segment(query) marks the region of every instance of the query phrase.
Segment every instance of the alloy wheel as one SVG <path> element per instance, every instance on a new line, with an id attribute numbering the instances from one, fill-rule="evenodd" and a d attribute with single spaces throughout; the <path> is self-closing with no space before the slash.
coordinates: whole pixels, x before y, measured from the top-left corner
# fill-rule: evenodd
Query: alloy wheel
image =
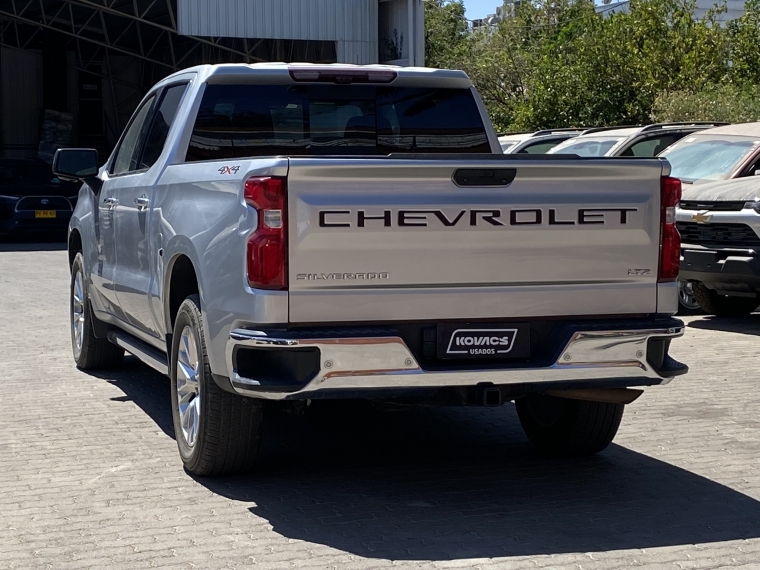
<path id="1" fill-rule="evenodd" d="M 71 311 L 73 350 L 75 358 L 79 358 L 82 349 L 85 325 L 85 296 L 83 282 L 83 277 L 81 271 L 77 271 L 74 278 L 74 284 L 72 294 L 72 302 Z"/>
<path id="2" fill-rule="evenodd" d="M 183 438 L 189 447 L 193 447 L 198 435 L 201 407 L 200 378 L 200 359 L 194 334 L 190 326 L 185 326 L 181 333 L 177 358 L 176 379 L 177 400 L 179 409 L 180 425 Z"/>
<path id="3" fill-rule="evenodd" d="M 679 301 L 682 306 L 690 310 L 695 310 L 700 308 L 700 307 L 693 293 L 693 283 L 686 281 L 679 281 L 678 283 Z"/>

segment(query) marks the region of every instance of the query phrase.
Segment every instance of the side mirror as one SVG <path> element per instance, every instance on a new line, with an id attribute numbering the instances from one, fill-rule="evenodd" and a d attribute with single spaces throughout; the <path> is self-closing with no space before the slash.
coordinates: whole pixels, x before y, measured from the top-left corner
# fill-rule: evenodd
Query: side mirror
<path id="1" fill-rule="evenodd" d="M 63 148 L 57 150 L 54 156 L 52 166 L 53 174 L 60 179 L 77 182 L 77 181 L 87 183 L 93 190 L 96 194 L 100 191 L 101 185 L 101 181 L 97 176 L 99 171 L 98 162 L 99 158 L 98 151 L 94 149 L 74 148 Z"/>
<path id="2" fill-rule="evenodd" d="M 96 177 L 98 173 L 98 153 L 96 149 L 63 148 L 57 150 L 54 156 L 52 167 L 53 172 L 58 178 L 71 181 L 83 181 L 86 179 Z"/>

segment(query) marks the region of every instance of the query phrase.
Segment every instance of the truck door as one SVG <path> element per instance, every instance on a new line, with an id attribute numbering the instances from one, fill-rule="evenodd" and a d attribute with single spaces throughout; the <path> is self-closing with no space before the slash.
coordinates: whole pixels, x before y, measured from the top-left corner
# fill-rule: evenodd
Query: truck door
<path id="1" fill-rule="evenodd" d="M 161 165 L 156 163 L 163 150 L 171 126 L 188 84 L 184 82 L 165 87 L 158 96 L 158 102 L 144 129 L 145 134 L 133 157 L 132 174 L 122 177 L 118 192 L 120 201 L 115 220 L 115 230 L 117 249 L 117 263 L 114 281 L 118 300 L 130 324 L 153 336 L 159 336 L 159 329 L 150 307 L 149 298 L 150 289 L 155 271 L 157 250 L 149 234 L 151 211 L 150 205 Z"/>
<path id="2" fill-rule="evenodd" d="M 115 226 L 116 219 L 125 203 L 125 188 L 132 184 L 137 175 L 133 166 L 133 157 L 140 146 L 146 124 L 152 115 L 155 96 L 149 96 L 134 114 L 117 147 L 114 157 L 102 177 L 103 183 L 98 199 L 98 262 L 92 273 L 93 288 L 99 304 L 103 310 L 122 320 L 127 320 L 116 294 L 115 282 L 118 248 Z"/>

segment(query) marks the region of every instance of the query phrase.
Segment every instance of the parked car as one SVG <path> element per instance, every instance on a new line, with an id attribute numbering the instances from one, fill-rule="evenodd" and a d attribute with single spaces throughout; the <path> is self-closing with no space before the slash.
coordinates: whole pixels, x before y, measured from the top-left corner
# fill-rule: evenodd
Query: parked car
<path id="1" fill-rule="evenodd" d="M 707 181 L 731 179 L 760 174 L 760 122 L 753 123 L 735 124 L 708 129 L 684 138 L 660 154 L 670 162 L 672 175 L 687 184 Z"/>
<path id="2" fill-rule="evenodd" d="M 625 407 L 642 393 L 636 387 L 664 384 L 689 369 L 668 356 L 671 340 L 683 335 L 683 323 L 674 318 L 680 248 L 673 218 L 681 187 L 658 160 L 585 160 L 570 156 L 503 155 L 487 113 L 467 76 L 459 71 L 336 65 L 204 65 L 175 73 L 152 88 L 140 104 L 106 165 L 98 170 L 96 150 L 62 149 L 55 156 L 56 173 L 85 183 L 71 222 L 69 239 L 71 340 L 75 363 L 84 370 L 120 365 L 126 350 L 170 377 L 172 415 L 180 458 L 192 474 L 211 475 L 241 471 L 254 464 L 265 411 L 264 400 L 275 400 L 297 412 L 314 398 L 406 399 L 440 404 L 497 406 L 512 399 L 527 437 L 539 450 L 552 455 L 588 455 L 603 450 L 616 435 Z"/>
<path id="3" fill-rule="evenodd" d="M 620 127 L 604 127 L 588 129 L 578 136 L 557 145 L 547 152 L 547 154 L 574 154 L 585 157 L 612 157 L 654 157 L 685 136 L 722 123 L 704 123 L 692 122 L 690 123 L 667 123 L 642 126 Z"/>
<path id="4" fill-rule="evenodd" d="M 676 213 L 677 226 L 682 238 L 682 260 L 680 266 L 680 278 L 691 285 L 695 301 L 706 313 L 722 316 L 742 316 L 756 310 L 760 302 L 760 177 L 733 179 L 684 186 L 682 199 Z"/>
<path id="5" fill-rule="evenodd" d="M 0 159 L 0 235 L 27 231 L 36 232 L 57 230 L 62 232 L 67 228 L 77 197 L 79 185 L 62 180 L 54 176 L 50 165 L 41 160 L 33 159 Z"/>
<path id="6" fill-rule="evenodd" d="M 721 126 L 703 130 L 683 138 L 660 154 L 670 162 L 672 176 L 680 178 L 685 185 L 715 180 L 723 180 L 756 175 L 760 161 L 760 122 Z M 679 291 L 680 313 L 693 313 L 702 312 L 690 282 L 681 280 Z"/>
<path id="7" fill-rule="evenodd" d="M 506 154 L 544 154 L 559 143 L 577 136 L 583 132 L 583 129 L 556 129 L 552 130 L 544 130 L 528 133 L 520 133 L 507 135 L 499 137 L 499 140 L 502 150 Z"/>

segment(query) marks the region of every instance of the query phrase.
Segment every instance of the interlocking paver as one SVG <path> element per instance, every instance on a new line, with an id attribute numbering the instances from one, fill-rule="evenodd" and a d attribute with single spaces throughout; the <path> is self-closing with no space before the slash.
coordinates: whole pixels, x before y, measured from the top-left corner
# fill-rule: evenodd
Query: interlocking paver
<path id="1" fill-rule="evenodd" d="M 292 419 L 271 406 L 262 451 L 263 468 L 250 476 L 205 480 L 191 478 L 182 470 L 172 436 L 168 381 L 130 357 L 121 370 L 89 374 L 74 369 L 68 337 L 68 277 L 65 251 L 36 244 L 1 243 L 0 248 L 0 405 L 0 568 L 332 568 L 366 570 L 380 568 L 454 569 L 461 568 L 612 570 L 626 568 L 671 569 L 760 568 L 760 390 L 756 364 L 760 355 L 760 315 L 734 321 L 697 317 L 690 320 L 685 338 L 675 343 L 672 353 L 692 366 L 692 372 L 669 385 L 650 389 L 627 410 L 616 443 L 592 459 L 552 461 L 537 456 L 524 438 L 511 405 L 496 409 L 415 408 L 394 413 L 351 403 L 314 403 L 303 418 Z"/>

